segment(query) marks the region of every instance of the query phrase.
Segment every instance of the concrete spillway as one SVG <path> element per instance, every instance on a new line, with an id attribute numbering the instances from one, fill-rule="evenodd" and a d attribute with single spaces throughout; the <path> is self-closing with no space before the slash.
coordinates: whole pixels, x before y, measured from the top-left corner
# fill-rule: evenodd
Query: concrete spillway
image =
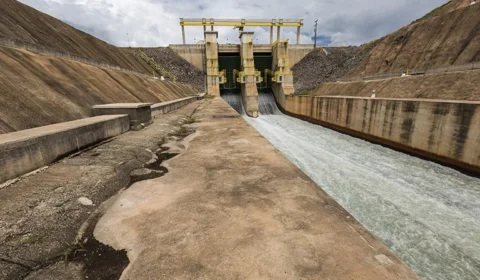
<path id="1" fill-rule="evenodd" d="M 352 137 L 284 115 L 279 111 L 271 94 L 260 94 L 259 99 L 260 118 L 243 117 L 278 149 L 348 211 L 371 232 L 379 238 L 417 273 L 424 279 L 480 279 L 480 207 L 480 180 L 449 168 Z"/>

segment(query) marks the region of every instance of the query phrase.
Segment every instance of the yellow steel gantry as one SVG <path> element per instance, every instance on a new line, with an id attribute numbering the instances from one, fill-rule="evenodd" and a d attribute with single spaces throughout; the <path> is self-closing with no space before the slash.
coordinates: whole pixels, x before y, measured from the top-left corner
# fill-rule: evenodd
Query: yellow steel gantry
<path id="1" fill-rule="evenodd" d="M 281 40 L 280 39 L 280 27 L 297 27 L 297 44 L 300 44 L 300 29 L 304 24 L 302 19 L 257 19 L 253 20 L 245 19 L 218 19 L 210 18 L 194 19 L 180 18 L 180 22 L 182 33 L 183 44 L 186 44 L 185 33 L 185 26 L 203 26 L 204 32 L 206 32 L 206 27 L 210 26 L 212 31 L 214 30 L 214 26 L 230 26 L 242 28 L 245 27 L 270 27 L 270 44 L 274 43 L 273 42 L 273 28 L 277 26 L 277 41 Z"/>

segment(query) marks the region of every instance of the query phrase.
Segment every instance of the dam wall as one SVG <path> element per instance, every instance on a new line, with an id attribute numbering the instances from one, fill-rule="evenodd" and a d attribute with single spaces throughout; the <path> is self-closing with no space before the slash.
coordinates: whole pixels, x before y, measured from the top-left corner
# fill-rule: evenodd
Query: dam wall
<path id="1" fill-rule="evenodd" d="M 480 101 L 468 101 L 470 102 L 420 99 L 403 99 L 346 97 L 332 96 L 287 96 L 281 105 L 286 112 L 294 116 L 346 133 L 396 148 L 418 155 L 475 172 L 480 172 L 480 156 L 478 148 L 480 144 Z"/>
<path id="2" fill-rule="evenodd" d="M 205 54 L 205 44 L 188 44 L 184 45 L 178 44 L 173 44 L 168 46 L 185 60 L 194 66 L 201 71 L 205 71 L 205 63 L 206 59 Z M 291 67 L 301 60 L 309 53 L 314 50 L 314 45 L 310 44 L 293 45 L 289 45 L 288 55 L 291 65 Z M 218 44 L 218 53 L 240 53 L 240 44 Z M 272 45 L 266 44 L 255 44 L 253 48 L 254 55 L 256 53 L 272 53 Z"/>

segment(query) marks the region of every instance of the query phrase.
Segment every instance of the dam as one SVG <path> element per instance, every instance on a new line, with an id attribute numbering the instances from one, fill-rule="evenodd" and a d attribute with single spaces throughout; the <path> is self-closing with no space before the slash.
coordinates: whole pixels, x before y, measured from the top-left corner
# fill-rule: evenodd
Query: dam
<path id="1" fill-rule="evenodd" d="M 7 19 L 0 32 L 0 95 L 5 102 L 0 103 L 0 280 L 21 279 L 386 279 L 468 280 L 480 278 L 480 102 L 478 47 L 478 4 L 461 0 L 451 1 L 408 26 L 369 43 L 358 46 L 326 46 L 322 23 L 306 19 L 248 19 L 180 18 L 170 46 L 140 45 L 139 38 L 148 39 L 154 27 L 127 34 L 128 42 L 116 47 L 18 1 L 6 0 L 0 4 L 0 15 Z M 150 8 L 163 7 L 164 3 L 149 3 Z M 322 45 L 316 44 L 318 26 Z"/>

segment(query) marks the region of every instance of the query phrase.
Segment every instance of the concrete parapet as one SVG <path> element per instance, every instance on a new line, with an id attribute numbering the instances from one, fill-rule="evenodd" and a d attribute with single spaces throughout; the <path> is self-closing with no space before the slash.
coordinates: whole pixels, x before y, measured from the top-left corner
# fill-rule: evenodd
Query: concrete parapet
<path id="1" fill-rule="evenodd" d="M 129 115 L 130 119 L 130 125 L 132 130 L 139 130 L 152 123 L 152 114 L 151 107 L 152 103 L 116 103 L 112 104 L 108 104 L 98 105 L 93 106 L 93 112 L 95 116 L 106 115 L 112 115 L 125 114 Z"/>
<path id="2" fill-rule="evenodd" d="M 475 172 L 480 172 L 480 109 L 480 102 L 468 101 L 470 102 L 420 99 L 380 99 L 349 97 L 311 96 L 287 96 L 282 108 L 288 113 L 331 128 L 413 153 Z"/>
<path id="3" fill-rule="evenodd" d="M 53 162 L 64 156 L 98 142 L 121 134 L 129 130 L 129 119 L 128 115 L 111 115 L 107 116 L 101 116 L 72 121 L 4 134 L 0 134 L 0 183 L 17 177 L 37 169 Z"/>
<path id="4" fill-rule="evenodd" d="M 158 115 L 165 114 L 172 111 L 182 107 L 188 104 L 197 100 L 198 100 L 198 96 L 191 96 L 193 97 L 188 97 L 180 99 L 165 102 L 153 104 L 151 107 L 151 111 L 152 117 Z"/>

